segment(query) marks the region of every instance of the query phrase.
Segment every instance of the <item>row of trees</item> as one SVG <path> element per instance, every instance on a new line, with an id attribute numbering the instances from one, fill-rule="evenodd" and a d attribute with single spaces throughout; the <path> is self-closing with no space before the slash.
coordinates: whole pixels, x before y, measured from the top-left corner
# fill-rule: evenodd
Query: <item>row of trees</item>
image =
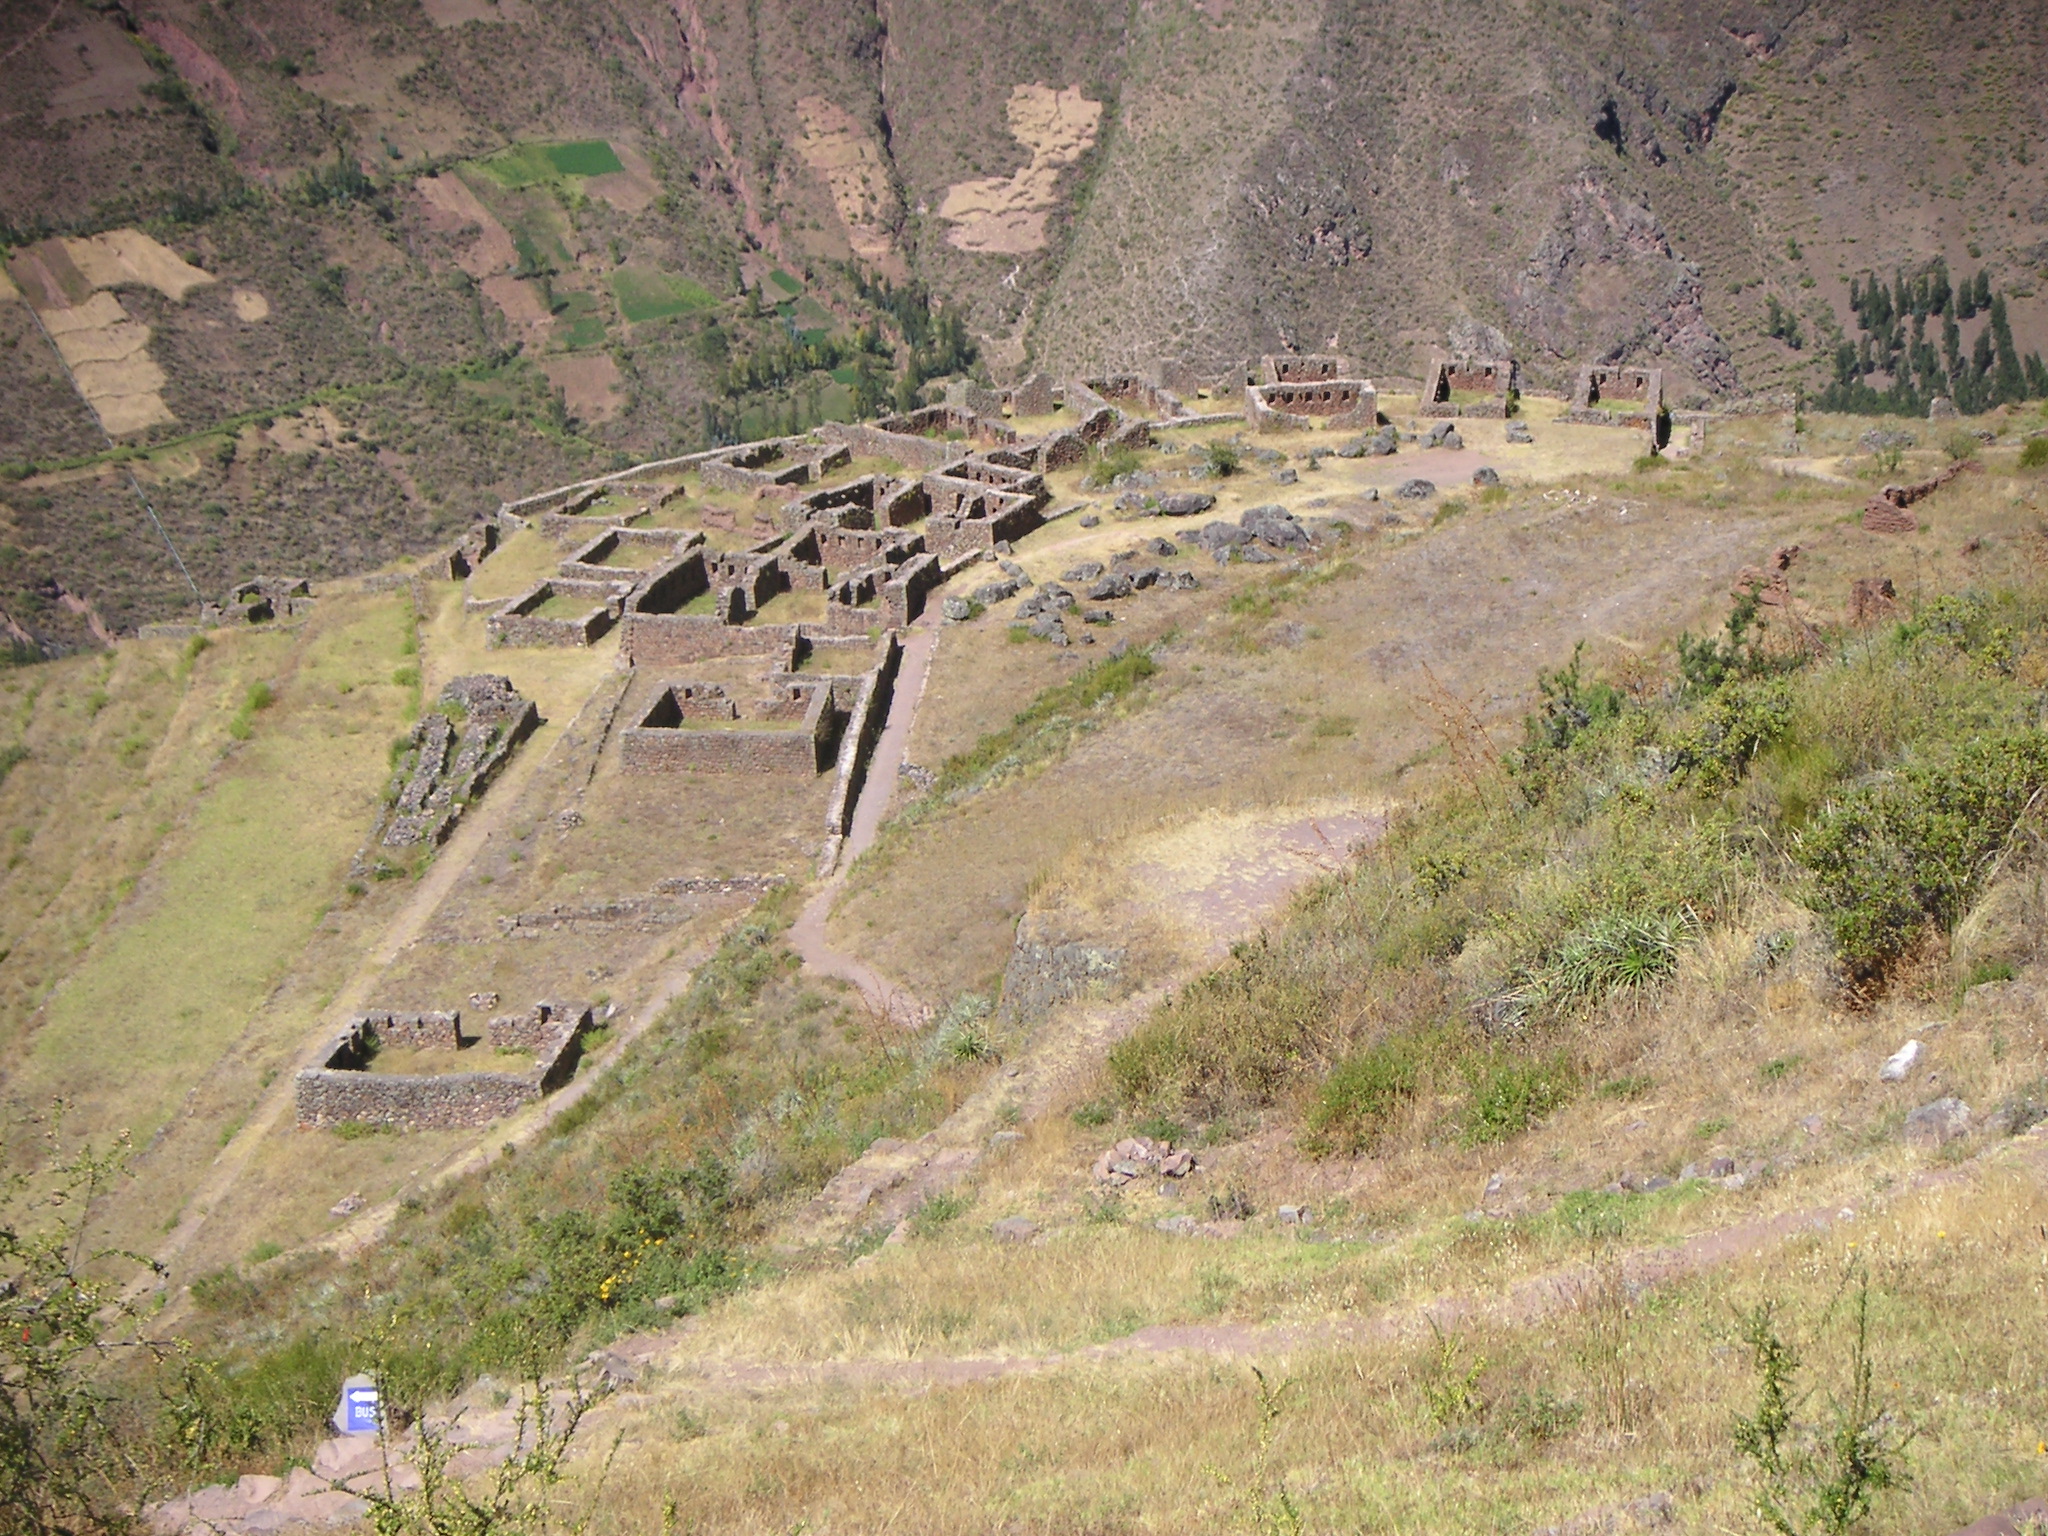
<path id="1" fill-rule="evenodd" d="M 1864 413 L 1924 414 L 1935 397 L 1948 396 L 1966 415 L 2032 398 L 2048 398 L 2048 369 L 2038 352 L 2020 355 L 2011 332 L 2005 295 L 1995 290 L 1987 270 L 1952 284 L 1943 261 L 1938 259 L 1910 280 L 1896 272 L 1890 286 L 1872 274 L 1851 282 L 1850 300 L 1862 333 L 1860 341 L 1843 341 L 1834 349 L 1832 381 L 1816 402 L 1824 409 Z M 1959 326 L 1982 312 L 1988 318 L 1967 350 Z M 1888 375 L 1883 388 L 1871 380 Z"/>

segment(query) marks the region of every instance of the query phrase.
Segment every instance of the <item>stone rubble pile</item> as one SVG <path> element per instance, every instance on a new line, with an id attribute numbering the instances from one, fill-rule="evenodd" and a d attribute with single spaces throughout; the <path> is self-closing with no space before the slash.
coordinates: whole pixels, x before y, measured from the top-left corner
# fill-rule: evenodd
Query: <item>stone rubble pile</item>
<path id="1" fill-rule="evenodd" d="M 1142 1177 L 1183 1178 L 1196 1171 L 1197 1164 L 1192 1152 L 1185 1149 L 1175 1150 L 1169 1143 L 1142 1136 L 1123 1138 L 1097 1158 L 1091 1174 L 1098 1183 L 1120 1187 Z"/>

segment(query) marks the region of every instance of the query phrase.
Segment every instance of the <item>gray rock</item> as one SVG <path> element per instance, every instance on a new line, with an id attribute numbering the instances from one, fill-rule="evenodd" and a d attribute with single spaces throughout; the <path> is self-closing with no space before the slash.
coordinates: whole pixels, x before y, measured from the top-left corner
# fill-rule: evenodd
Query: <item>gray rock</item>
<path id="1" fill-rule="evenodd" d="M 1278 466 L 1286 463 L 1287 455 L 1281 451 L 1262 447 L 1253 447 L 1247 450 L 1247 456 L 1259 464 L 1271 466 Z"/>
<path id="2" fill-rule="evenodd" d="M 1089 587 L 1087 595 L 1090 600 L 1099 601 L 1119 599 L 1131 595 L 1134 585 L 1131 577 L 1120 572 L 1112 572 L 1102 576 Z"/>
<path id="3" fill-rule="evenodd" d="M 1454 429 L 1445 433 L 1436 445 L 1448 450 L 1460 450 L 1465 446 L 1460 433 Z"/>
<path id="4" fill-rule="evenodd" d="M 1192 516 L 1210 510 L 1215 504 L 1216 496 L 1201 492 L 1177 492 L 1161 497 L 1158 506 L 1159 515 L 1173 517 Z"/>
<path id="5" fill-rule="evenodd" d="M 997 562 L 999 567 L 1006 575 L 1017 578 L 1021 581 L 1028 580 L 1024 569 L 1014 561 L 1007 559 L 1002 559 Z"/>
<path id="6" fill-rule="evenodd" d="M 942 599 L 941 608 L 944 619 L 955 622 L 967 621 L 972 615 L 972 605 L 968 599 L 955 596 L 949 596 Z"/>
<path id="7" fill-rule="evenodd" d="M 1732 1175 L 1737 1171 L 1734 1159 L 1724 1156 L 1711 1159 L 1707 1166 L 1707 1176 L 1714 1178 L 1725 1178 Z"/>
<path id="8" fill-rule="evenodd" d="M 992 545 L 993 551 L 1000 556 L 1006 556 L 1013 553 L 1013 547 L 1008 540 L 998 539 Z"/>
<path id="9" fill-rule="evenodd" d="M 1141 492 L 1132 490 L 1118 495 L 1114 503 L 1116 510 L 1134 514 L 1147 514 L 1156 510 L 1156 506 L 1148 496 Z"/>
<path id="10" fill-rule="evenodd" d="M 1083 609 L 1077 611 L 1078 616 L 1087 624 L 1096 625 L 1107 625 L 1115 622 L 1116 616 L 1113 611 L 1105 609 Z"/>
<path id="11" fill-rule="evenodd" d="M 1088 513 L 1080 516 L 1077 520 L 1080 527 L 1092 529 L 1099 526 L 1101 521 L 1099 515 Z"/>
<path id="12" fill-rule="evenodd" d="M 1212 521 L 1204 526 L 1194 537 L 1194 542 L 1210 550 L 1244 544 L 1252 540 L 1253 534 L 1237 524 L 1223 521 Z"/>
<path id="13" fill-rule="evenodd" d="M 1192 571 L 1180 571 L 1171 573 L 1168 584 L 1175 590 L 1197 590 L 1200 585 L 1199 580 Z"/>
<path id="14" fill-rule="evenodd" d="M 1095 561 L 1087 561 L 1070 568 L 1062 573 L 1061 581 L 1088 582 L 1094 580 L 1102 575 L 1105 568 L 1102 563 Z"/>
<path id="15" fill-rule="evenodd" d="M 1292 485 L 1298 482 L 1298 472 L 1291 468 L 1285 468 L 1278 471 L 1274 477 L 1274 483 L 1281 485 Z"/>
<path id="16" fill-rule="evenodd" d="M 1371 457 L 1390 456 L 1397 452 L 1399 435 L 1396 429 L 1390 426 L 1383 429 L 1368 443 L 1366 451 Z"/>
<path id="17" fill-rule="evenodd" d="M 1429 430 L 1424 440 L 1426 447 L 1434 448 L 1443 445 L 1448 437 L 1455 435 L 1455 428 L 1450 421 L 1444 420 L 1435 423 Z"/>
<path id="18" fill-rule="evenodd" d="M 986 607 L 1004 601 L 1021 591 L 1021 584 L 1012 578 L 985 584 L 974 589 L 971 595 L 972 601 Z"/>
<path id="19" fill-rule="evenodd" d="M 1044 612 L 1035 617 L 1029 627 L 1029 634 L 1035 638 L 1047 640 L 1058 646 L 1064 646 L 1070 643 L 1061 619 L 1056 613 Z"/>
<path id="20" fill-rule="evenodd" d="M 1187 1236 L 1195 1234 L 1199 1225 L 1193 1216 L 1184 1214 L 1162 1218 L 1155 1222 L 1155 1229 L 1168 1234 Z"/>
<path id="21" fill-rule="evenodd" d="M 1246 533 L 1275 548 L 1307 548 L 1311 542 L 1306 531 L 1290 512 L 1277 505 L 1269 504 L 1246 509 L 1239 521 Z"/>
<path id="22" fill-rule="evenodd" d="M 1482 466 L 1472 475 L 1472 483 L 1476 486 L 1488 487 L 1500 485 L 1500 478 L 1496 470 L 1488 466 Z"/>
<path id="23" fill-rule="evenodd" d="M 1162 567 L 1154 565 L 1135 569 L 1129 573 L 1129 579 L 1133 590 L 1143 590 L 1153 586 L 1163 580 L 1167 574 Z"/>
<path id="24" fill-rule="evenodd" d="M 1247 544 L 1238 548 L 1237 553 L 1239 559 L 1246 563 L 1262 564 L 1276 562 L 1277 557 L 1257 544 Z"/>
<path id="25" fill-rule="evenodd" d="M 1402 483 L 1396 492 L 1399 497 L 1410 500 L 1421 500 L 1435 495 L 1437 490 L 1434 484 L 1424 479 L 1416 478 Z"/>
<path id="26" fill-rule="evenodd" d="M 1968 1103 L 1953 1097 L 1944 1097 L 1922 1105 L 1907 1115 L 1905 1125 L 1905 1138 L 1909 1144 L 1929 1149 L 1938 1148 L 1969 1133 L 1972 1112 Z"/>
<path id="27" fill-rule="evenodd" d="M 1141 548 L 1146 552 L 1162 558 L 1171 558 L 1179 553 L 1178 547 L 1170 541 L 1161 537 L 1154 537 L 1145 541 Z"/>
<path id="28" fill-rule="evenodd" d="M 1275 1213 L 1277 1221 L 1282 1224 L 1293 1225 L 1302 1224 L 1309 1220 L 1311 1214 L 1308 1209 L 1289 1205 L 1282 1205 L 1277 1208 Z"/>
<path id="29" fill-rule="evenodd" d="M 1039 1230 L 1035 1223 L 1024 1217 L 1005 1217 L 994 1222 L 991 1229 L 994 1236 L 1000 1241 L 1021 1243 L 1030 1241 Z"/>
<path id="30" fill-rule="evenodd" d="M 1366 487 L 1359 494 L 1360 500 L 1368 502 L 1377 502 L 1381 499 L 1379 489 L 1375 487 Z"/>
<path id="31" fill-rule="evenodd" d="M 1534 440 L 1526 423 L 1517 420 L 1509 423 L 1506 430 L 1506 442 L 1513 444 L 1528 445 Z"/>

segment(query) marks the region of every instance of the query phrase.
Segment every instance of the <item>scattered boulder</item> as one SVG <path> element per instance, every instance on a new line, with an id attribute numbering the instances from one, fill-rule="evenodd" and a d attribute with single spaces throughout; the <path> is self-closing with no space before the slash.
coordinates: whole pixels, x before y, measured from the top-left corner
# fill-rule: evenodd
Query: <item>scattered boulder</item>
<path id="1" fill-rule="evenodd" d="M 1443 420 L 1435 423 L 1429 430 L 1424 439 L 1425 446 L 1432 448 L 1443 446 L 1462 447 L 1462 439 L 1450 421 Z M 1458 440 L 1454 443 L 1449 441 L 1454 438 Z"/>
<path id="2" fill-rule="evenodd" d="M 1106 625 L 1114 623 L 1116 616 L 1113 611 L 1106 609 L 1077 609 L 1076 614 L 1084 623 L 1094 625 Z"/>
<path id="3" fill-rule="evenodd" d="M 1085 582 L 1092 581 L 1102 575 L 1105 569 L 1102 563 L 1095 561 L 1086 561 L 1064 571 L 1061 576 L 1061 581 Z"/>
<path id="4" fill-rule="evenodd" d="M 1243 562 L 1256 564 L 1275 563 L 1277 557 L 1257 544 L 1253 543 L 1237 547 L 1237 558 Z"/>
<path id="5" fill-rule="evenodd" d="M 1178 547 L 1164 537 L 1155 537 L 1145 541 L 1141 547 L 1143 551 L 1162 558 L 1171 558 L 1179 553 Z"/>
<path id="6" fill-rule="evenodd" d="M 1292 485 L 1298 482 L 1298 472 L 1291 468 L 1283 468 L 1274 475 L 1274 482 L 1279 485 Z"/>
<path id="7" fill-rule="evenodd" d="M 1063 622 L 1058 614 L 1053 612 L 1041 612 L 1030 623 L 1028 633 L 1034 638 L 1047 640 L 1057 646 L 1063 647 L 1070 643 Z"/>
<path id="8" fill-rule="evenodd" d="M 330 1214 L 336 1217 L 345 1218 L 362 1209 L 366 1202 L 363 1196 L 358 1192 L 350 1192 L 330 1208 Z"/>
<path id="9" fill-rule="evenodd" d="M 998 582 L 987 583 L 974 589 L 970 600 L 985 607 L 1004 601 L 1017 594 L 1021 589 L 1021 583 L 1012 577 Z"/>
<path id="10" fill-rule="evenodd" d="M 1511 444 L 1527 445 L 1533 443 L 1533 438 L 1526 423 L 1519 420 L 1509 421 L 1506 431 L 1506 441 Z"/>
<path id="11" fill-rule="evenodd" d="M 1967 1135 L 1970 1128 L 1972 1112 L 1968 1103 L 1953 1097 L 1943 1097 L 1923 1105 L 1908 1114 L 1905 1124 L 1905 1138 L 1910 1145 L 1934 1149 Z"/>
<path id="12" fill-rule="evenodd" d="M 942 615 L 946 620 L 954 622 L 965 622 L 973 617 L 973 608 L 969 599 L 956 596 L 948 596 L 942 599 L 941 606 Z"/>
<path id="13" fill-rule="evenodd" d="M 1131 595 L 1134 585 L 1131 576 L 1118 572 L 1101 575 L 1088 589 L 1087 596 L 1091 601 L 1104 601 L 1118 599 Z"/>
<path id="14" fill-rule="evenodd" d="M 1182 1214 L 1159 1219 L 1155 1223 L 1155 1229 L 1172 1235 L 1189 1236 L 1196 1234 L 1198 1224 L 1193 1216 Z"/>
<path id="15" fill-rule="evenodd" d="M 1133 590 L 1143 590 L 1160 583 L 1168 574 L 1162 567 L 1151 565 L 1132 570 L 1128 575 Z"/>
<path id="16" fill-rule="evenodd" d="M 1433 483 L 1424 479 L 1416 478 L 1404 482 L 1397 488 L 1396 495 L 1406 500 L 1420 500 L 1436 495 L 1437 488 Z"/>
<path id="17" fill-rule="evenodd" d="M 998 566 L 1006 575 L 1017 578 L 1022 584 L 1028 584 L 1029 579 L 1024 569 L 1018 564 L 1012 560 L 1006 558 L 997 560 Z"/>
<path id="18" fill-rule="evenodd" d="M 1196 590 L 1201 586 L 1198 579 L 1192 571 L 1171 572 L 1166 584 L 1174 590 Z"/>
<path id="19" fill-rule="evenodd" d="M 1213 551 L 1249 542 L 1253 535 L 1240 525 L 1219 520 L 1208 523 L 1194 536 L 1194 541 L 1203 548 Z"/>
<path id="20" fill-rule="evenodd" d="M 1488 466 L 1482 466 L 1472 475 L 1472 482 L 1475 486 L 1488 487 L 1500 485 L 1500 478 L 1496 470 Z"/>
<path id="21" fill-rule="evenodd" d="M 1201 492 L 1176 492 L 1161 498 L 1158 505 L 1159 515 L 1171 517 L 1183 517 L 1196 515 L 1209 510 L 1215 505 L 1216 499 L 1213 495 Z"/>
<path id="22" fill-rule="evenodd" d="M 1275 1212 L 1277 1221 L 1282 1224 L 1291 1225 L 1305 1224 L 1312 1218 L 1309 1208 L 1290 1205 L 1280 1205 Z"/>
<path id="23" fill-rule="evenodd" d="M 1021 1243 L 1030 1241 L 1039 1230 L 1035 1223 L 1024 1217 L 1007 1217 L 998 1220 L 992 1224 L 992 1233 L 1000 1241 Z"/>
<path id="24" fill-rule="evenodd" d="M 1367 444 L 1366 451 L 1371 457 L 1392 456 L 1398 449 L 1399 433 L 1393 426 L 1389 425 L 1378 432 Z"/>
<path id="25" fill-rule="evenodd" d="M 1923 1056 L 1924 1048 L 1918 1039 L 1911 1039 L 1883 1063 L 1878 1074 L 1880 1082 L 1902 1082 Z"/>
<path id="26" fill-rule="evenodd" d="M 1087 513 L 1080 516 L 1077 521 L 1080 527 L 1091 529 L 1099 526 L 1101 521 L 1098 515 L 1091 513 Z"/>
<path id="27" fill-rule="evenodd" d="M 1268 504 L 1246 509 L 1239 521 L 1244 532 L 1275 548 L 1307 548 L 1311 542 L 1306 531 L 1293 515 L 1277 504 Z"/>
<path id="28" fill-rule="evenodd" d="M 1960 420 L 1960 413 L 1951 398 L 1944 396 L 1935 396 L 1929 403 L 1928 417 L 1929 421 Z"/>

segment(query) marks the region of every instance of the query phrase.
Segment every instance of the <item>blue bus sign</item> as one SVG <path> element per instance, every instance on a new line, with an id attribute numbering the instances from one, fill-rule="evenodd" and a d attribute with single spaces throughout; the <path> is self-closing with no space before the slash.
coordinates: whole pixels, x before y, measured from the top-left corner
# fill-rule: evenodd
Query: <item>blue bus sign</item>
<path id="1" fill-rule="evenodd" d="M 340 1404 L 332 1421 L 338 1432 L 345 1435 L 375 1433 L 379 1428 L 379 1397 L 374 1379 L 367 1375 L 351 1375 L 343 1384 Z"/>

